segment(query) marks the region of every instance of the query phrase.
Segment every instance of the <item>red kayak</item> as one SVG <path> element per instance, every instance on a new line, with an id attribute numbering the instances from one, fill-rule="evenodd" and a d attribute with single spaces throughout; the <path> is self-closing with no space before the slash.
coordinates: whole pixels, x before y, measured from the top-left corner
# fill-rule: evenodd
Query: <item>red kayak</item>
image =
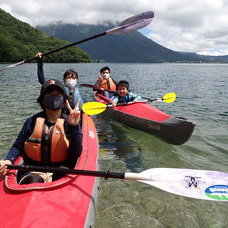
<path id="1" fill-rule="evenodd" d="M 95 211 L 98 193 L 98 178 L 89 176 L 71 175 L 68 174 L 64 177 L 58 180 L 48 183 L 38 183 L 19 185 L 16 179 L 17 171 L 12 170 L 8 176 L 0 181 L 0 203 L 1 207 L 0 226 L 6 228 L 23 228 L 27 227 L 40 228 L 46 227 L 44 228 L 89 227 L 93 224 L 95 216 Z M 74 169 L 87 170 L 98 170 L 98 154 L 99 150 L 98 145 L 98 141 L 96 129 L 92 118 L 83 113 L 82 117 L 83 151 Z M 18 158 L 16 164 L 22 164 L 22 158 Z"/>
<path id="2" fill-rule="evenodd" d="M 157 109 L 146 102 L 134 102 L 129 104 L 119 104 L 114 108 L 108 108 L 106 112 L 108 116 L 125 124 L 131 127 L 150 133 L 159 138 L 171 144 L 178 145 L 182 144 L 188 141 L 191 136 L 194 129 L 195 124 L 189 121 L 184 118 L 177 117 L 173 117 Z M 94 92 L 94 96 L 97 101 L 106 104 L 111 100 L 96 92 Z"/>

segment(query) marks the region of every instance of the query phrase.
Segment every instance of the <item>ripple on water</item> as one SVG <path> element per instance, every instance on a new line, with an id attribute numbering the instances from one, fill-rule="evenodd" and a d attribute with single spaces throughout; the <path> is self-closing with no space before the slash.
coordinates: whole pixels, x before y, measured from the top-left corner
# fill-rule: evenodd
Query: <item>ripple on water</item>
<path id="1" fill-rule="evenodd" d="M 225 102 L 228 98 L 227 89 L 228 79 L 227 75 L 228 65 L 224 64 L 122 64 L 106 63 L 112 70 L 113 77 L 117 80 L 125 79 L 130 82 L 131 90 L 146 97 L 160 97 L 169 92 L 176 92 L 178 96 L 177 102 L 170 104 L 156 102 L 152 104 L 165 112 L 174 116 L 181 116 L 195 122 L 196 126 L 192 136 L 186 144 L 179 146 L 170 145 L 146 133 L 129 128 L 122 124 L 104 118 L 104 115 L 97 115 L 95 119 L 100 141 L 100 164 L 101 170 L 108 170 L 120 172 L 140 172 L 150 168 L 161 167 L 218 170 L 228 172 L 227 135 L 228 123 L 227 114 L 227 106 Z M 116 180 L 110 179 L 106 180 L 101 179 L 101 191 L 97 213 L 96 227 L 103 228 L 129 227 L 136 228 L 140 227 L 145 228 L 185 227 L 197 228 L 201 227 L 218 228 L 228 227 L 228 206 L 226 202 L 211 202 L 203 200 L 190 199 L 168 193 L 148 185 L 133 181 Z M 1 85 L 0 94 L 0 134 L 0 152 L 2 156 L 11 146 L 22 126 L 25 119 L 40 110 L 36 103 L 40 88 L 36 76 L 36 64 L 24 64 L 23 66 L 0 73 L 0 81 Z M 45 64 L 45 74 L 47 79 L 53 78 L 53 74 L 61 81 L 63 71 L 72 68 L 79 72 L 80 83 L 93 83 L 97 78 L 97 73 L 104 63 L 97 64 Z M 82 88 L 83 95 L 90 101 L 93 99 L 91 90 L 87 88 Z"/>

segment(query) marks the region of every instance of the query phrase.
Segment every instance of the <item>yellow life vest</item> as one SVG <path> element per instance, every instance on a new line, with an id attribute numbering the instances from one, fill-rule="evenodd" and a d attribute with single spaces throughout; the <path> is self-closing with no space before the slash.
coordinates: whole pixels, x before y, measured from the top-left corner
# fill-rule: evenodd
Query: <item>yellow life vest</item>
<path id="1" fill-rule="evenodd" d="M 110 90 L 116 91 L 116 86 L 112 78 L 110 76 L 108 79 L 100 78 L 98 82 L 98 86 L 101 88 L 107 89 Z"/>
<path id="2" fill-rule="evenodd" d="M 68 152 L 69 142 L 67 138 L 66 137 L 64 130 L 64 119 L 62 119 L 58 118 L 56 123 L 49 130 L 48 128 L 44 123 L 45 119 L 40 117 L 36 119 L 36 123 L 33 132 L 30 137 L 26 140 L 24 147 L 25 154 L 31 159 L 38 162 L 46 162 L 44 163 L 52 162 L 50 163 L 61 162 L 66 161 L 68 157 Z"/>

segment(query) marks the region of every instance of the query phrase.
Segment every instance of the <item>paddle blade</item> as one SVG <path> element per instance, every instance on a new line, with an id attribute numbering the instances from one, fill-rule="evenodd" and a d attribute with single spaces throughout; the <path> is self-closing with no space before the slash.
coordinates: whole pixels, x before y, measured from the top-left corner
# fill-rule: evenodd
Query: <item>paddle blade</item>
<path id="1" fill-rule="evenodd" d="M 106 110 L 107 106 L 108 105 L 98 102 L 88 102 L 84 104 L 83 104 L 82 108 L 83 112 L 84 112 L 89 115 L 95 115 L 100 113 Z"/>
<path id="2" fill-rule="evenodd" d="M 213 171 L 200 170 L 186 169 L 159 168 L 151 169 L 141 172 L 140 174 L 145 176 L 145 179 L 150 177 L 151 181 L 145 180 L 139 180 L 139 181 L 153 186 L 168 192 L 179 195 L 187 197 L 208 200 L 224 201 L 228 201 L 228 173 Z"/>
<path id="3" fill-rule="evenodd" d="M 14 64 L 1 68 L 0 71 L 10 68 L 12 68 L 23 64 L 24 62 L 25 64 L 25 61 L 21 61 L 19 62 L 18 62 Z"/>
<path id="4" fill-rule="evenodd" d="M 138 30 L 143 28 L 150 24 L 153 18 L 154 18 L 154 14 L 153 11 L 149 11 L 131 17 L 127 19 L 120 23 L 118 27 L 112 29 L 107 31 L 106 33 L 109 34 L 122 34 Z"/>
<path id="5" fill-rule="evenodd" d="M 168 93 L 164 95 L 161 100 L 166 103 L 173 103 L 176 99 L 176 94 L 174 93 Z"/>

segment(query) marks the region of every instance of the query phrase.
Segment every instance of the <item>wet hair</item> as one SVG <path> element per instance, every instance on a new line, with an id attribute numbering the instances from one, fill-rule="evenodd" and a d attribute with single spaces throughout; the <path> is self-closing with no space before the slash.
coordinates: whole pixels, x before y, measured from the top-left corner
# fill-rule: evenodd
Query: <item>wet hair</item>
<path id="1" fill-rule="evenodd" d="M 124 80 L 123 80 L 119 81 L 119 82 L 117 86 L 117 91 L 118 89 L 119 86 L 123 86 L 126 87 L 129 91 L 129 82 Z"/>
<path id="2" fill-rule="evenodd" d="M 100 74 L 106 70 L 109 70 L 107 71 L 111 72 L 110 68 L 107 66 L 103 67 L 100 69 Z"/>
<path id="3" fill-rule="evenodd" d="M 70 69 L 66 71 L 63 76 L 63 80 L 65 80 L 65 79 L 69 74 L 72 78 L 72 76 L 75 76 L 76 79 L 78 79 L 78 73 L 75 71 L 71 69 Z"/>

